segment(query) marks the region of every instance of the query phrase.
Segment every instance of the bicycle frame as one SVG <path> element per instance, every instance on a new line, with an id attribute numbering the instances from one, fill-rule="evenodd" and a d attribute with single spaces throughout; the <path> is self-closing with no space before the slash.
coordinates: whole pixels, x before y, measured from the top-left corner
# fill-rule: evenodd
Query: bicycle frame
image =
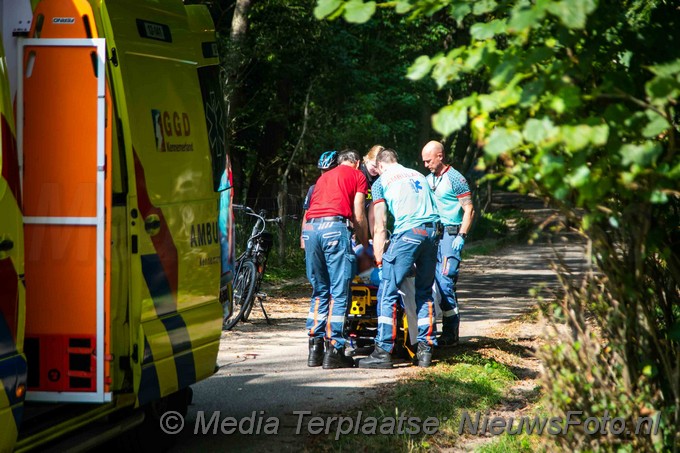
<path id="1" fill-rule="evenodd" d="M 240 310 L 237 316 L 230 312 L 230 317 L 225 319 L 225 326 L 229 329 L 235 325 L 239 320 L 247 320 L 254 303 L 254 298 L 258 299 L 268 324 L 270 323 L 262 302 L 266 295 L 259 292 L 260 287 L 265 271 L 269 253 L 273 242 L 270 234 L 266 232 L 266 222 L 280 223 L 280 218 L 266 219 L 264 209 L 258 213 L 246 206 L 234 205 L 235 209 L 244 210 L 247 215 L 253 216 L 257 219 L 246 245 L 246 250 L 236 259 L 234 276 L 235 288 L 232 295 L 235 296 L 238 291 Z M 244 285 L 239 292 L 236 288 L 241 286 L 239 282 Z"/>
<path id="2" fill-rule="evenodd" d="M 263 210 L 258 214 L 250 208 L 244 207 L 246 214 L 257 219 L 255 224 L 252 229 L 246 246 L 246 250 L 240 255 L 236 261 L 235 276 L 240 266 L 244 259 L 252 258 L 256 264 L 260 278 L 264 272 L 264 267 L 259 267 L 265 265 L 270 249 L 264 249 L 263 236 L 266 231 L 266 221 L 279 222 L 279 218 L 273 219 L 265 219 Z"/>

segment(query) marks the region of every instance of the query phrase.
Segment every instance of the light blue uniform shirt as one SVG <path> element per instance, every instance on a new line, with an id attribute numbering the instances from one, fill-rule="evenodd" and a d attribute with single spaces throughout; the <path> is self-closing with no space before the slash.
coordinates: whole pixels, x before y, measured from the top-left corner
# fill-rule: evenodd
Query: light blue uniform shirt
<path id="1" fill-rule="evenodd" d="M 432 192 L 429 188 L 425 177 L 417 171 L 405 167 L 399 164 L 394 164 L 389 167 L 372 186 L 373 203 L 386 202 L 388 209 L 395 217 L 394 234 L 414 228 L 420 227 L 423 223 L 440 221 Z"/>
<path id="2" fill-rule="evenodd" d="M 462 174 L 449 165 L 441 176 L 435 177 L 432 172 L 426 177 L 428 185 L 433 191 L 436 204 L 441 220 L 444 225 L 461 225 L 464 212 L 459 200 L 461 198 L 472 195 L 468 183 Z"/>

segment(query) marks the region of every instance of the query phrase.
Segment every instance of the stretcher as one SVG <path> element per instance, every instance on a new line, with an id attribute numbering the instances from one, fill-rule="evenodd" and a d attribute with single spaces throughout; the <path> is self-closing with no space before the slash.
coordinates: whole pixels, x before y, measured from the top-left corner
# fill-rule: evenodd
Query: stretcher
<path id="1" fill-rule="evenodd" d="M 353 279 L 351 286 L 352 299 L 348 314 L 347 332 L 350 343 L 350 351 L 355 352 L 367 348 L 373 347 L 377 331 L 378 321 L 377 309 L 378 305 L 378 287 L 364 282 L 358 276 Z M 409 359 L 415 356 L 417 349 L 417 329 L 409 329 L 409 325 L 417 325 L 415 298 L 415 285 L 413 277 L 408 277 L 400 289 L 401 296 L 400 303 L 397 307 L 397 334 L 393 355 Z M 440 295 L 436 284 L 433 284 L 433 292 L 436 320 L 441 321 Z"/>

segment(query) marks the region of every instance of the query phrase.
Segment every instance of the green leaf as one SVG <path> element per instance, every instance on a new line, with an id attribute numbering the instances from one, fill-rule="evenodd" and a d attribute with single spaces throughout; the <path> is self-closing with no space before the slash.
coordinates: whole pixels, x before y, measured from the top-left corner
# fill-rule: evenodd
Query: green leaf
<path id="1" fill-rule="evenodd" d="M 494 10 L 497 6 L 496 1 L 492 0 L 479 0 L 474 3 L 473 10 L 474 15 L 480 15 L 488 13 Z"/>
<path id="2" fill-rule="evenodd" d="M 528 83 L 523 86 L 521 98 L 521 107 L 528 107 L 536 104 L 539 98 L 543 94 L 545 87 L 544 81 L 539 79 Z"/>
<path id="3" fill-rule="evenodd" d="M 500 127 L 492 131 L 484 148 L 485 153 L 493 157 L 499 157 L 501 154 L 519 146 L 522 142 L 522 136 L 520 132 L 515 130 L 510 130 Z"/>
<path id="4" fill-rule="evenodd" d="M 458 81 L 461 68 L 458 64 L 456 64 L 448 58 L 442 58 L 435 65 L 432 71 L 432 77 L 435 81 L 438 88 L 441 88 L 451 81 Z"/>
<path id="5" fill-rule="evenodd" d="M 648 138 L 652 138 L 656 137 L 663 132 L 667 130 L 671 126 L 668 122 L 664 117 L 653 111 L 649 110 L 645 112 L 650 120 L 648 124 L 644 128 L 642 132 L 644 136 Z"/>
<path id="6" fill-rule="evenodd" d="M 482 61 L 484 57 L 486 50 L 484 43 L 476 43 L 481 45 L 476 46 L 469 49 L 464 64 L 465 69 L 471 71 L 475 71 L 478 67 L 478 66 Z"/>
<path id="7" fill-rule="evenodd" d="M 581 105 L 580 96 L 580 92 L 578 88 L 574 86 L 566 86 L 559 90 L 550 101 L 550 108 L 559 114 L 561 114 L 577 107 Z"/>
<path id="8" fill-rule="evenodd" d="M 648 364 L 643 367 L 642 372 L 644 376 L 651 377 L 656 376 L 657 372 L 657 367 L 652 364 Z"/>
<path id="9" fill-rule="evenodd" d="M 555 127 L 549 118 L 535 119 L 531 118 L 525 124 L 523 132 L 524 139 L 529 142 L 538 145 L 556 136 L 559 131 L 559 129 Z"/>
<path id="10" fill-rule="evenodd" d="M 395 6 L 395 9 L 396 13 L 400 14 L 404 14 L 412 9 L 414 7 L 407 1 L 398 1 Z"/>
<path id="11" fill-rule="evenodd" d="M 590 139 L 593 145 L 600 146 L 604 145 L 607 143 L 609 135 L 609 126 L 606 124 L 602 124 L 592 127 L 591 128 L 591 137 Z"/>
<path id="12" fill-rule="evenodd" d="M 320 20 L 330 15 L 338 9 L 343 2 L 340 0 L 318 0 L 317 5 L 314 9 L 314 14 L 316 18 Z"/>
<path id="13" fill-rule="evenodd" d="M 467 107 L 460 101 L 451 105 L 445 106 L 437 113 L 433 115 L 432 120 L 433 128 L 438 132 L 446 136 L 461 129 L 467 122 Z"/>
<path id="14" fill-rule="evenodd" d="M 487 95 L 479 95 L 478 98 L 481 110 L 488 113 L 492 112 L 501 108 L 506 108 L 516 104 L 519 102 L 521 94 L 521 89 L 515 86 L 500 90 L 494 91 Z"/>
<path id="15" fill-rule="evenodd" d="M 577 151 L 588 146 L 591 141 L 591 128 L 586 125 L 579 125 L 575 126 L 561 126 L 561 136 L 566 148 L 571 151 Z"/>
<path id="16" fill-rule="evenodd" d="M 432 67 L 433 63 L 429 57 L 425 55 L 420 55 L 408 69 L 406 77 L 411 80 L 419 80 L 425 76 L 429 73 Z"/>
<path id="17" fill-rule="evenodd" d="M 668 198 L 667 194 L 658 190 L 654 191 L 653 191 L 650 197 L 650 202 L 654 204 L 664 204 L 668 202 Z"/>
<path id="18" fill-rule="evenodd" d="M 667 77 L 674 77 L 680 74 L 680 58 L 669 62 L 652 66 L 648 69 L 658 76 Z"/>
<path id="19" fill-rule="evenodd" d="M 520 9 L 513 11 L 512 17 L 508 25 L 508 31 L 516 33 L 539 24 L 545 15 L 545 10 L 533 7 L 532 8 Z"/>
<path id="20" fill-rule="evenodd" d="M 506 56 L 502 61 L 495 69 L 492 74 L 492 78 L 488 81 L 493 88 L 500 88 L 506 85 L 517 75 L 518 71 L 522 66 L 521 60 L 515 55 Z"/>
<path id="21" fill-rule="evenodd" d="M 582 29 L 586 26 L 587 16 L 595 10 L 597 6 L 595 0 L 566 0 L 549 4 L 547 8 L 549 12 L 556 16 L 566 27 L 574 29 Z"/>
<path id="22" fill-rule="evenodd" d="M 374 13 L 376 9 L 376 1 L 370 1 L 365 3 L 361 0 L 351 0 L 345 4 L 344 16 L 347 22 L 360 24 L 368 21 Z"/>
<path id="23" fill-rule="evenodd" d="M 584 186 L 590 179 L 591 170 L 585 165 L 580 165 L 575 171 L 568 175 L 565 179 L 568 184 L 572 187 L 576 188 Z"/>
<path id="24" fill-rule="evenodd" d="M 506 29 L 506 24 L 505 20 L 496 19 L 486 23 L 477 23 L 473 25 L 470 29 L 470 33 L 473 38 L 479 40 L 485 40 L 491 38 L 496 35 L 505 33 Z"/>
<path id="25" fill-rule="evenodd" d="M 660 144 L 655 142 L 646 142 L 640 145 L 630 144 L 623 145 L 619 151 L 622 157 L 622 164 L 625 166 L 636 164 L 642 166 L 647 166 L 655 162 L 657 157 L 661 154 L 662 148 Z"/>
<path id="26" fill-rule="evenodd" d="M 541 157 L 540 164 L 540 176 L 548 175 L 554 172 L 561 176 L 563 174 L 564 160 L 561 156 L 556 156 L 550 153 L 546 153 Z"/>
<path id="27" fill-rule="evenodd" d="M 466 16 L 471 13 L 472 10 L 470 4 L 466 3 L 456 3 L 450 7 L 450 14 L 452 18 L 456 20 L 459 25 L 460 25 Z"/>
<path id="28" fill-rule="evenodd" d="M 676 97 L 679 89 L 680 85 L 676 79 L 669 77 L 656 77 L 645 84 L 645 89 L 647 94 L 654 99 L 661 99 L 664 103 L 668 97 Z"/>

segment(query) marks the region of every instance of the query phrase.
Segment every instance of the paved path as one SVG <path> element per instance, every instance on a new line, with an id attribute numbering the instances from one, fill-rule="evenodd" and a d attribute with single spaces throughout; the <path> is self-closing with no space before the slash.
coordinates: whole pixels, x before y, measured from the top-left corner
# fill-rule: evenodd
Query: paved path
<path id="1" fill-rule="evenodd" d="M 304 437 L 294 434 L 298 419 L 293 411 L 311 411 L 313 415 L 337 414 L 358 406 L 364 399 L 379 397 L 381 389 L 401 377 L 418 371 L 405 364 L 393 370 L 365 370 L 359 369 L 327 370 L 306 367 L 306 341 L 304 325 L 308 306 L 309 286 L 301 284 L 283 291 L 281 297 L 267 301 L 266 306 L 275 324 L 268 327 L 256 307 L 253 311 L 252 322 L 238 325 L 231 331 L 223 334 L 218 361 L 220 369 L 214 376 L 194 386 L 194 402 L 187 417 L 184 430 L 176 438 L 175 452 L 194 451 L 209 452 L 236 449 L 240 451 L 296 451 L 302 449 Z M 583 248 L 579 243 L 563 238 L 556 246 L 543 241 L 534 245 L 516 245 L 496 251 L 494 256 L 481 256 L 464 261 L 459 284 L 462 316 L 461 341 L 483 337 L 500 324 L 530 309 L 534 302 L 529 295 L 529 289 L 543 283 L 549 289 L 558 283 L 549 265 L 555 250 L 560 252 L 568 265 L 578 269 L 583 263 Z M 278 417 L 280 423 L 277 436 L 249 435 L 193 434 L 198 412 L 203 410 L 207 421 L 214 411 L 221 411 L 220 420 L 230 416 L 238 420 L 255 415 L 255 422 L 262 418 L 262 428 L 269 417 Z"/>

